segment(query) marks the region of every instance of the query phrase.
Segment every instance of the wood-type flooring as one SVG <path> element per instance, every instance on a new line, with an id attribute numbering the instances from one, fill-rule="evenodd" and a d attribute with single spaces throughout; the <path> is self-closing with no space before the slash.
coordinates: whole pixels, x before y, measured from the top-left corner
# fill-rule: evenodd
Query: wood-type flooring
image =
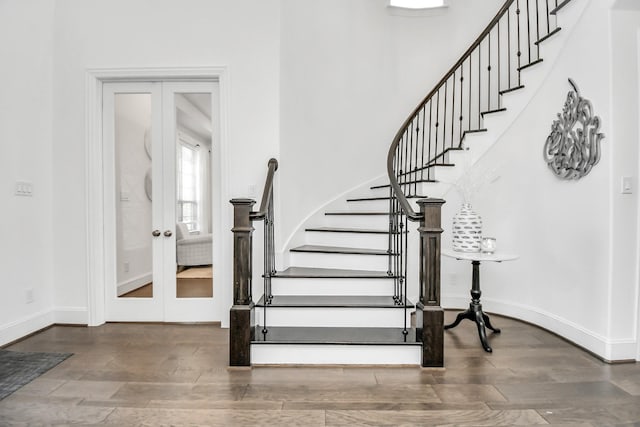
<path id="1" fill-rule="evenodd" d="M 267 425 L 271 426 L 302 425 L 306 426 L 383 425 L 509 426 L 524 425 L 587 426 L 640 426 L 640 363 L 609 365 L 548 332 L 515 320 L 492 315 L 492 320 L 503 332 L 489 337 L 494 353 L 485 353 L 480 345 L 475 325 L 467 321 L 445 333 L 445 369 L 430 370 L 413 367 L 259 367 L 249 370 L 228 370 L 228 330 L 209 325 L 111 324 L 91 328 L 54 326 L 7 348 L 18 351 L 74 352 L 73 356 L 0 402 L 0 426 L 73 424 L 122 426 L 199 425 L 226 426 Z M 447 311 L 445 321 L 452 322 L 457 312 Z"/>

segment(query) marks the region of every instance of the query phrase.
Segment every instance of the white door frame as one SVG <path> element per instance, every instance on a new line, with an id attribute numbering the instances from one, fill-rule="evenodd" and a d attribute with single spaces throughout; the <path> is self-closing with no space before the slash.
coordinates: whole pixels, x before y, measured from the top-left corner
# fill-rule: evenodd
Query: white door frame
<path id="1" fill-rule="evenodd" d="M 220 201 L 229 200 L 228 165 L 228 103 L 229 83 L 227 66 L 222 67 L 93 69 L 87 70 L 85 79 L 86 89 L 86 182 L 87 272 L 88 326 L 97 326 L 105 323 L 105 302 L 106 284 L 105 245 L 104 226 L 105 222 L 102 117 L 102 85 L 107 82 L 130 81 L 218 81 L 220 96 L 219 116 L 220 142 L 219 152 L 219 169 Z M 223 327 L 228 327 L 228 317 L 225 309 L 231 306 L 232 297 L 231 282 L 231 262 L 229 258 L 231 251 L 231 240 L 224 237 L 232 227 L 232 212 L 223 205 L 218 207 L 220 213 L 213 222 L 213 232 L 220 244 L 214 245 L 213 260 L 216 270 L 215 278 L 217 311 L 222 314 L 221 322 Z"/>

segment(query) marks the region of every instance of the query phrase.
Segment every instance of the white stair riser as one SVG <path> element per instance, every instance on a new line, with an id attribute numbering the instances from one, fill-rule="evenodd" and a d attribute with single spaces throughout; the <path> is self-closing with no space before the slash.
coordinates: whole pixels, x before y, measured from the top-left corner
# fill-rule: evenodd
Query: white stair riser
<path id="1" fill-rule="evenodd" d="M 401 308 L 363 308 L 341 307 L 268 307 L 266 313 L 266 327 L 286 326 L 309 327 L 377 327 L 403 328 L 405 311 Z M 256 324 L 264 325 L 263 307 L 256 307 L 255 315 Z M 406 312 L 407 327 L 410 327 L 410 312 L 414 309 L 408 308 Z"/>
<path id="2" fill-rule="evenodd" d="M 389 199 L 385 200 L 373 200 L 361 201 L 347 202 L 347 210 L 352 212 L 373 211 L 388 211 L 389 207 Z M 384 196 L 388 198 L 388 195 Z"/>
<path id="3" fill-rule="evenodd" d="M 393 295 L 394 288 L 392 279 L 328 279 L 306 278 L 274 278 L 272 281 L 272 293 L 275 295 L 360 295 L 383 296 Z"/>
<path id="4" fill-rule="evenodd" d="M 322 220 L 324 226 L 332 227 L 366 229 L 387 230 L 389 226 L 389 215 L 325 215 Z"/>
<path id="5" fill-rule="evenodd" d="M 306 244 L 333 246 L 350 247 L 355 247 L 386 250 L 388 247 L 388 234 L 345 233 L 325 232 L 305 232 L 305 240 Z"/>
<path id="6" fill-rule="evenodd" d="M 328 365 L 333 364 L 358 365 L 420 365 L 422 348 L 418 346 L 357 345 L 330 345 L 308 344 L 251 344 L 251 363 L 255 365 L 304 364 Z"/>
<path id="7" fill-rule="evenodd" d="M 310 253 L 306 252 L 291 252 L 290 257 L 291 264 L 300 267 L 307 267 L 362 270 L 385 271 L 388 267 L 388 256 L 384 255 L 365 255 L 343 254 Z"/>

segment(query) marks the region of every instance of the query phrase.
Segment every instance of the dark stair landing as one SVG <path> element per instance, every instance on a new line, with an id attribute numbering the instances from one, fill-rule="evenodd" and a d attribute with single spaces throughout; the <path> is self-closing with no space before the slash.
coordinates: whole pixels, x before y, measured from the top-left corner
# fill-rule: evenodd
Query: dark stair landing
<path id="1" fill-rule="evenodd" d="M 268 327 L 268 333 L 262 333 L 261 327 L 256 327 L 254 344 L 327 344 L 350 345 L 407 345 L 420 346 L 421 342 L 416 342 L 416 331 L 412 327 L 405 336 L 402 328 L 369 328 L 347 327 Z"/>

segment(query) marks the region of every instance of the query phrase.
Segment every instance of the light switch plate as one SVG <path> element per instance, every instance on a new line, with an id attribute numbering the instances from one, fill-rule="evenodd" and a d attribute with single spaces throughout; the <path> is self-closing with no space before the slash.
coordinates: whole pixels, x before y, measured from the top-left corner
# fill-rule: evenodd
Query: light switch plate
<path id="1" fill-rule="evenodd" d="M 31 197 L 33 194 L 33 185 L 31 182 L 23 181 L 17 181 L 15 187 L 15 195 L 20 196 L 24 196 Z"/>
<path id="2" fill-rule="evenodd" d="M 632 194 L 633 192 L 633 188 L 632 177 L 627 176 L 623 176 L 621 180 L 621 194 Z"/>

